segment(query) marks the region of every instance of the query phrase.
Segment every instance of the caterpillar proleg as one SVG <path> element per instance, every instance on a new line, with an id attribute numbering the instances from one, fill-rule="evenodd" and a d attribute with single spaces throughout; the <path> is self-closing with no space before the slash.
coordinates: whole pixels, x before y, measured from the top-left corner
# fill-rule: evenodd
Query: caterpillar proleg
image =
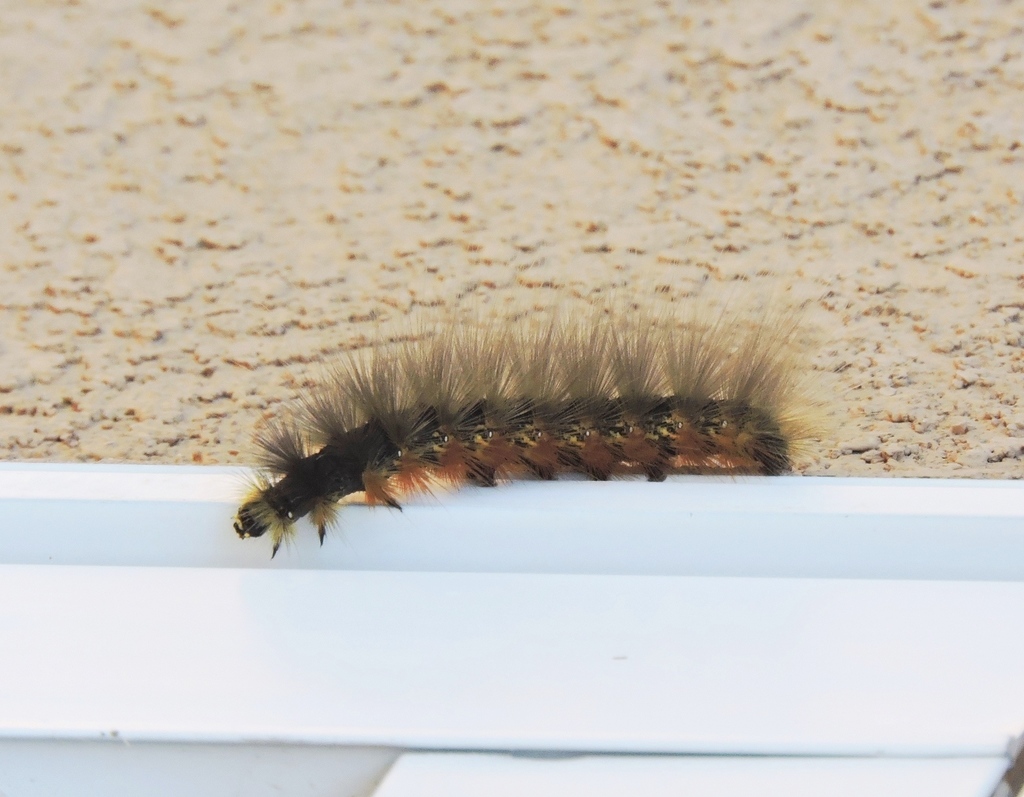
<path id="1" fill-rule="evenodd" d="M 639 311 L 626 317 L 605 314 L 503 328 L 457 325 L 342 360 L 321 387 L 300 398 L 290 416 L 268 425 L 256 438 L 260 459 L 259 475 L 237 513 L 233 528 L 242 538 L 270 535 L 274 553 L 293 534 L 297 520 L 308 515 L 322 540 L 336 518 L 341 498 L 362 492 L 368 503 L 400 508 L 399 497 L 440 485 L 494 485 L 501 479 L 523 477 L 549 480 L 571 471 L 598 480 L 634 473 L 659 482 L 669 474 L 779 474 L 790 470 L 793 459 L 813 433 L 803 402 L 802 382 L 786 349 L 795 327 L 776 318 L 745 330 L 719 323 L 684 322 Z"/>

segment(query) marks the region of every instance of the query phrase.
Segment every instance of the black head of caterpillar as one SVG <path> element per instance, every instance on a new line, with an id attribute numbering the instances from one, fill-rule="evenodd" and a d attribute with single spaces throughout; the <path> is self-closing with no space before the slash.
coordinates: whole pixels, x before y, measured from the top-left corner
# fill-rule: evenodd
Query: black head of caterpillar
<path id="1" fill-rule="evenodd" d="M 361 492 L 369 503 L 400 508 L 396 497 L 440 484 L 494 485 L 501 478 L 522 476 L 549 479 L 569 471 L 600 479 L 637 473 L 658 482 L 670 473 L 775 475 L 790 470 L 792 457 L 813 431 L 801 404 L 800 380 L 783 349 L 794 328 L 780 325 L 726 333 L 721 324 L 680 324 L 640 314 L 623 323 L 602 315 L 579 321 L 552 322 L 510 335 L 503 329 L 453 328 L 397 348 L 382 348 L 340 364 L 326 385 L 302 399 L 291 421 L 270 428 L 257 438 L 263 468 L 233 523 L 239 537 L 271 536 L 274 554 L 302 517 L 310 516 L 322 543 L 328 526 L 335 521 L 340 499 Z"/>
<path id="2" fill-rule="evenodd" d="M 259 537 L 269 533 L 273 542 L 273 556 L 292 532 L 295 522 L 309 514 L 317 527 L 322 545 L 327 528 L 335 519 L 338 501 L 348 495 L 366 491 L 363 475 L 368 466 L 377 466 L 400 459 L 400 453 L 377 422 L 368 424 L 338 435 L 334 442 L 311 454 L 306 453 L 303 436 L 295 426 L 273 427 L 257 439 L 263 450 L 263 469 L 236 514 L 234 529 L 241 538 Z"/>

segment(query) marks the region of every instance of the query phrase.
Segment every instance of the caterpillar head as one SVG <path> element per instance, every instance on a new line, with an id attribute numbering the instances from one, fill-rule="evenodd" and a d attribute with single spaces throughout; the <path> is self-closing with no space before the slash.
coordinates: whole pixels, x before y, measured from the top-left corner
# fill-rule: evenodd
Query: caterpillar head
<path id="1" fill-rule="evenodd" d="M 337 494 L 320 495 L 310 494 L 308 490 L 297 488 L 295 479 L 284 478 L 274 484 L 266 476 L 258 475 L 236 514 L 233 525 L 235 532 L 243 539 L 269 535 L 273 544 L 273 557 L 283 543 L 292 539 L 298 519 L 308 516 L 317 530 L 322 545 L 328 528 L 337 521 Z M 349 488 L 342 495 L 355 491 Z"/>
<path id="2" fill-rule="evenodd" d="M 285 509 L 278 501 L 273 500 L 276 492 L 273 486 L 266 484 L 255 485 L 239 508 L 232 526 L 240 538 L 260 537 L 269 533 L 273 544 L 272 558 L 276 554 L 282 542 L 294 532 L 295 514 Z"/>

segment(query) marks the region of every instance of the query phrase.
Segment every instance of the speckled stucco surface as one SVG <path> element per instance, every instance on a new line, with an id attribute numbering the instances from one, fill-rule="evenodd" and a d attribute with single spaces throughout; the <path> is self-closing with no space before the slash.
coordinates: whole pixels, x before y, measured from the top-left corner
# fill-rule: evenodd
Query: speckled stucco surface
<path id="1" fill-rule="evenodd" d="M 258 2 L 245 3 L 17 2 L 0 3 L 0 448 L 7 459 L 244 463 L 253 426 L 317 378 L 321 364 L 345 349 L 370 344 L 389 326 L 462 315 L 499 319 L 528 310 L 639 297 L 685 305 L 718 294 L 803 306 L 802 359 L 820 380 L 833 418 L 825 440 L 800 469 L 811 474 L 1000 477 L 1024 476 L 1024 4 L 991 2 L 582 3 L 565 4 Z"/>

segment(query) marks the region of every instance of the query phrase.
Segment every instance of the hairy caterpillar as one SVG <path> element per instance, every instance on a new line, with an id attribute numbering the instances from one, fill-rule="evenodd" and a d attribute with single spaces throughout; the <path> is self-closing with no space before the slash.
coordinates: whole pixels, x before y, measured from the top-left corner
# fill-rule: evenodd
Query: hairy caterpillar
<path id="1" fill-rule="evenodd" d="M 349 358 L 336 367 L 328 383 L 301 399 L 291 416 L 270 425 L 257 435 L 261 469 L 233 524 L 240 538 L 271 536 L 274 555 L 300 518 L 309 516 L 322 541 L 345 496 L 363 492 L 368 503 L 400 508 L 397 497 L 442 483 L 493 486 L 498 479 L 525 476 L 551 480 L 561 473 L 576 472 L 598 480 L 634 473 L 658 482 L 670 474 L 779 474 L 790 469 L 792 456 L 811 434 L 794 368 L 784 350 L 794 328 L 774 318 L 743 332 L 720 323 L 681 322 L 639 311 L 624 319 L 606 314 L 507 329 L 460 326 Z"/>

